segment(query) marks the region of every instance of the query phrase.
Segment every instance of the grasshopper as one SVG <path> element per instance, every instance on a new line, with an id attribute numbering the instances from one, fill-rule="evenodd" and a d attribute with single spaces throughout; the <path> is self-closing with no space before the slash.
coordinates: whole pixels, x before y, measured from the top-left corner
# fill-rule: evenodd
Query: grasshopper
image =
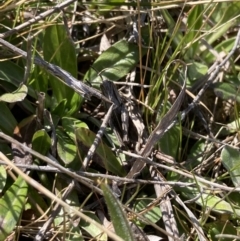
<path id="1" fill-rule="evenodd" d="M 120 142 L 121 146 L 130 146 L 130 144 L 135 144 L 136 149 L 138 152 L 138 147 L 143 141 L 143 134 L 145 130 L 145 126 L 144 125 L 141 117 L 135 105 L 131 99 L 119 94 L 119 92 L 113 82 L 108 80 L 103 80 L 103 83 L 101 85 L 102 94 L 113 103 L 114 103 L 115 107 L 113 111 L 110 119 L 109 124 L 112 129 Z M 104 102 L 107 111 L 110 107 L 110 103 Z"/>
<path id="2" fill-rule="evenodd" d="M 107 98 L 113 103 L 114 103 L 115 107 L 113 110 L 112 115 L 109 121 L 109 124 L 112 129 L 117 137 L 121 145 L 121 146 L 125 146 L 129 141 L 128 135 L 129 121 L 129 115 L 127 110 L 120 96 L 116 87 L 112 81 L 107 80 L 103 80 L 103 82 L 101 85 L 102 94 Z M 108 109 L 110 108 L 110 103 L 105 102 L 105 108 Z"/>

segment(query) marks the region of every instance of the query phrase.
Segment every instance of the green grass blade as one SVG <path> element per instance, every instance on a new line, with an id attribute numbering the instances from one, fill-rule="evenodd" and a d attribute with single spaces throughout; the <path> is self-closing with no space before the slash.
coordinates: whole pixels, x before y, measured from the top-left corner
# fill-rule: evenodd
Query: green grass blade
<path id="1" fill-rule="evenodd" d="M 14 183 L 6 192 L 0 200 L 0 218 L 1 222 L 0 227 L 0 240 L 5 240 L 5 239 L 12 231 L 16 225 L 18 221 L 24 206 L 26 197 L 27 197 L 28 187 L 27 183 L 20 177 L 18 177 L 18 178 Z"/>
<path id="2" fill-rule="evenodd" d="M 45 60 L 50 62 L 59 66 L 70 73 L 73 77 L 77 78 L 77 61 L 75 49 L 71 41 L 67 35 L 66 30 L 64 26 L 54 25 L 47 28 L 45 32 L 44 39 L 44 48 L 43 48 Z M 81 97 L 71 89 L 54 77 L 49 75 L 49 79 L 53 92 L 53 94 L 56 99 L 58 103 L 65 99 L 67 100 L 67 107 L 66 112 L 70 114 L 76 111 L 79 107 Z"/>
<path id="3" fill-rule="evenodd" d="M 133 235 L 127 219 L 119 202 L 110 189 L 106 184 L 101 184 L 101 189 L 103 190 L 104 196 L 108 209 L 116 234 L 118 235 L 126 241 L 134 241 Z"/>

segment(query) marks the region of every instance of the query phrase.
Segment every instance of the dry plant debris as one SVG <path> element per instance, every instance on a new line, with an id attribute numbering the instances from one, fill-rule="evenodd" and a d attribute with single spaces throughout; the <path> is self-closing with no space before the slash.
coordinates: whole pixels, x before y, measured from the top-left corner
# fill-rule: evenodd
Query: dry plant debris
<path id="1" fill-rule="evenodd" d="M 239 114 L 239 47 L 240 43 L 239 16 L 240 2 L 196 1 L 153 2 L 149 1 L 58 1 L 18 1 L 8 0 L 0 3 L 0 141 L 0 240 L 102 240 L 142 240 L 146 241 L 163 240 L 237 240 L 239 236 L 240 217 Z"/>

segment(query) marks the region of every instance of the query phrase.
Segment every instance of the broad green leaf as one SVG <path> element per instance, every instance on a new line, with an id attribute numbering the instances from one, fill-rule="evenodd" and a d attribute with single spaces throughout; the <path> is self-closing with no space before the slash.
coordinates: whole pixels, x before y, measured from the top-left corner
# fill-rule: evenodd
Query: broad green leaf
<path id="1" fill-rule="evenodd" d="M 226 168 L 230 175 L 232 181 L 235 187 L 239 187 L 240 185 L 240 153 L 239 151 L 228 146 L 225 146 L 222 150 L 221 154 L 221 158 L 223 166 Z"/>
<path id="2" fill-rule="evenodd" d="M 67 104 L 67 100 L 65 99 L 63 100 L 59 103 L 57 103 L 57 106 L 52 105 L 53 110 L 51 111 L 52 115 L 52 118 L 54 126 L 57 126 L 59 122 L 61 119 L 61 117 L 66 116 L 65 112 Z"/>
<path id="3" fill-rule="evenodd" d="M 36 151 L 44 155 L 46 155 L 48 152 L 51 146 L 51 139 L 45 130 L 40 130 L 36 132 L 35 132 L 32 139 L 32 148 Z"/>
<path id="4" fill-rule="evenodd" d="M 3 189 L 4 188 L 6 184 L 7 174 L 4 166 L 2 165 L 0 165 L 0 193 L 2 193 Z"/>
<path id="5" fill-rule="evenodd" d="M 225 238 L 220 238 L 215 236 L 217 235 L 224 234 L 233 235 L 237 236 L 238 235 L 238 231 L 236 227 L 231 223 L 230 223 L 228 219 L 227 221 L 215 220 L 214 222 L 206 223 L 207 231 L 208 229 L 208 234 L 210 235 L 211 239 L 211 241 L 229 241 L 234 239 L 232 239 L 227 237 Z"/>
<path id="6" fill-rule="evenodd" d="M 84 240 L 83 236 L 79 227 L 73 227 L 71 228 L 70 228 L 68 232 L 64 235 L 66 235 L 65 238 L 66 241 L 84 241 Z M 104 241 L 103 239 L 100 240 Z"/>
<path id="7" fill-rule="evenodd" d="M 201 199 L 200 197 L 196 202 L 202 206 L 204 207 L 208 207 L 212 209 L 214 211 L 219 213 L 234 214 L 235 214 L 235 211 L 239 216 L 240 212 L 240 208 L 239 210 L 233 210 L 232 206 L 226 201 L 219 197 L 209 193 L 210 194 L 203 194 Z"/>
<path id="8" fill-rule="evenodd" d="M 183 35 L 182 35 L 181 31 L 178 30 L 179 26 L 169 12 L 169 10 L 162 9 L 161 12 L 161 14 L 165 21 L 168 27 L 167 30 L 168 28 L 167 34 L 168 34 L 170 38 L 169 43 L 173 43 L 174 46 L 177 47 L 181 46 L 183 44 L 181 44 L 183 39 Z"/>
<path id="9" fill-rule="evenodd" d="M 24 69 L 20 67 L 20 66 L 16 64 L 12 61 L 2 61 L 4 62 L 0 62 L 0 79 L 1 79 L 8 82 L 12 84 L 16 87 L 19 87 L 19 84 L 23 81 L 24 75 Z"/>
<path id="10" fill-rule="evenodd" d="M 231 51 L 234 45 L 235 41 L 236 38 L 234 37 L 235 38 L 230 38 L 222 41 L 213 49 L 218 52 L 222 52 L 227 53 Z M 212 63 L 212 62 L 216 61 L 216 56 L 210 51 L 206 48 L 205 52 L 204 50 L 202 54 L 203 55 L 206 62 L 208 63 Z"/>
<path id="11" fill-rule="evenodd" d="M 31 196 L 38 205 L 38 206 L 35 205 L 28 200 L 27 204 L 26 204 L 29 209 L 33 209 L 35 212 L 40 214 L 41 216 L 41 213 L 39 213 L 39 207 L 43 210 L 47 211 L 49 208 L 49 204 L 44 196 L 31 186 L 29 186 L 29 196 Z M 25 209 L 26 211 L 26 207 L 25 205 Z M 50 188 L 49 190 L 51 190 Z"/>
<path id="12" fill-rule="evenodd" d="M 73 161 L 76 159 L 77 155 L 77 148 L 75 143 L 62 129 L 58 128 L 56 129 L 57 141 L 57 152 L 60 158 L 64 163 L 66 165 L 73 164 Z"/>
<path id="13" fill-rule="evenodd" d="M 7 93 L 2 95 L 1 97 L 0 95 L 0 101 L 6 102 L 9 103 L 13 103 L 21 101 L 26 97 L 28 90 L 27 86 L 25 85 L 21 85 L 17 90 L 11 93 Z"/>
<path id="14" fill-rule="evenodd" d="M 198 140 L 192 147 L 189 153 L 187 160 L 189 160 L 189 161 L 186 166 L 188 170 L 192 170 L 195 166 L 199 165 L 202 161 L 205 153 L 206 151 L 206 141 L 204 140 Z"/>
<path id="15" fill-rule="evenodd" d="M 96 238 L 96 240 L 107 241 L 108 239 L 107 234 L 102 232 L 102 230 L 101 230 L 93 224 L 91 223 L 86 222 L 82 219 L 81 218 L 79 225 L 80 227 L 88 233 L 94 238 Z M 96 222 L 101 223 L 99 219 L 94 213 L 89 211 L 85 211 L 84 214 L 96 221 Z"/>
<path id="16" fill-rule="evenodd" d="M 193 6 L 192 9 L 191 9 L 187 19 L 187 26 L 188 31 L 184 38 L 185 43 L 190 45 L 187 51 L 188 57 L 188 58 L 193 59 L 195 56 L 199 48 L 199 41 L 195 41 L 198 37 L 200 35 L 201 31 L 199 31 L 202 25 L 203 19 L 203 5 L 195 5 L 197 6 Z"/>
<path id="17" fill-rule="evenodd" d="M 62 126 L 65 131 L 72 139 L 73 140 L 75 140 L 75 132 L 77 128 L 81 128 L 81 127 L 89 129 L 88 128 L 88 127 L 86 123 L 74 118 L 70 117 L 63 117 L 61 121 L 62 125 Z"/>
<path id="18" fill-rule="evenodd" d="M 179 149 L 180 137 L 180 130 L 179 126 L 175 126 L 172 128 L 166 133 L 161 138 L 159 142 L 161 151 L 166 154 L 171 156 L 175 158 L 177 157 L 178 149 Z"/>
<path id="19" fill-rule="evenodd" d="M 221 136 L 225 136 L 230 134 L 238 132 L 240 129 L 240 118 L 237 119 L 236 117 L 236 119 L 229 123 L 221 127 L 220 134 Z"/>
<path id="20" fill-rule="evenodd" d="M 1 109 L 0 116 L 0 128 L 4 133 L 9 135 L 13 135 L 13 133 L 14 129 L 17 124 L 17 123 L 14 117 L 9 109 L 5 103 L 1 102 L 0 103 L 0 111 Z"/>
<path id="21" fill-rule="evenodd" d="M 0 62 L 0 79 L 12 84 L 14 86 L 18 88 L 21 83 L 22 83 L 24 76 L 24 69 L 19 66 L 12 61 L 2 61 L 4 62 Z M 32 97 L 36 98 L 36 94 L 34 89 L 30 87 L 29 89 L 28 87 L 28 94 Z"/>
<path id="22" fill-rule="evenodd" d="M 197 183 L 198 187 L 175 187 L 175 190 L 183 196 L 186 200 L 190 200 L 194 199 L 194 202 L 204 208 L 209 208 L 210 210 L 222 215 L 224 214 L 229 215 L 233 215 L 238 214 L 236 215 L 240 216 L 240 209 L 234 208 L 233 210 L 232 204 L 226 201 L 226 199 L 220 197 L 214 194 L 206 185 L 199 182 Z M 167 179 L 173 181 L 178 181 L 181 179 L 181 175 L 175 173 L 175 174 L 171 175 L 171 177 Z M 193 183 L 192 179 L 185 178 L 184 180 L 187 184 L 187 182 Z"/>
<path id="23" fill-rule="evenodd" d="M 77 190 L 73 190 L 67 197 L 65 201 L 71 208 L 63 208 L 62 206 L 58 214 L 54 220 L 54 224 L 57 226 L 58 226 L 63 222 L 65 222 L 75 216 L 75 213 L 73 209 L 74 208 L 78 209 L 80 205 L 79 200 L 78 193 L 75 191 Z M 56 195 L 60 197 L 61 199 L 63 191 L 64 190 L 67 188 L 67 183 L 63 180 L 60 179 L 59 181 L 56 181 L 56 188 L 55 186 Z M 69 228 L 73 225 L 70 224 L 68 228 Z M 72 224 L 72 221 L 71 222 Z"/>
<path id="24" fill-rule="evenodd" d="M 130 241 L 134 241 L 134 239 L 131 228 L 130 229 L 129 223 L 128 221 L 121 205 L 117 198 L 115 197 L 110 188 L 106 184 L 102 183 L 101 186 L 101 188 L 103 191 L 104 196 L 109 213 L 116 233 L 119 236 L 124 240 Z"/>
<path id="25" fill-rule="evenodd" d="M 214 86 L 214 92 L 216 95 L 217 96 L 224 100 L 233 100 L 238 102 L 239 103 L 240 103 L 240 99 L 239 92 L 238 88 L 233 85 L 229 83 L 219 82 L 220 83 L 216 83 L 212 86 Z"/>
<path id="26" fill-rule="evenodd" d="M 156 199 L 156 197 L 152 198 L 145 195 L 143 196 L 138 196 L 139 201 L 136 201 L 134 207 L 134 211 L 138 213 L 145 212 L 141 215 L 145 218 L 154 223 L 158 222 L 161 218 L 162 216 L 161 211 L 159 205 L 156 204 L 156 206 L 149 208 L 148 205 Z M 147 223 L 139 219 L 136 223 L 138 224 L 136 225 L 143 227 L 149 223 Z M 147 210 L 149 211 L 146 211 Z"/>
<path id="27" fill-rule="evenodd" d="M 33 72 L 31 73 L 30 78 L 29 85 L 35 90 L 39 92 L 42 92 L 47 93 L 48 89 L 48 75 L 43 69 L 36 65 L 33 68 Z M 47 94 L 46 97 L 48 97 Z"/>
<path id="28" fill-rule="evenodd" d="M 127 174 L 126 173 L 123 167 L 114 154 L 110 148 L 102 142 L 101 141 L 96 151 L 96 154 L 100 156 L 101 159 L 104 163 L 105 168 L 113 173 L 118 175 L 119 176 L 124 176 Z M 95 134 L 88 129 L 84 128 L 81 127 L 76 130 L 76 135 L 77 139 L 80 143 L 86 147 L 90 148 L 90 147 L 94 141 L 95 137 Z"/>
<path id="29" fill-rule="evenodd" d="M 85 79 L 89 80 L 92 84 L 97 85 L 101 83 L 102 79 L 107 79 L 112 81 L 116 81 L 127 75 L 137 64 L 140 58 L 139 53 L 139 48 L 137 44 L 130 43 L 125 40 L 121 40 L 113 45 L 100 55 L 100 57 L 96 60 L 92 66 L 86 74 L 84 78 Z M 143 50 L 143 54 L 145 54 L 147 49 Z"/>
<path id="30" fill-rule="evenodd" d="M 23 80 L 24 73 L 24 69 L 20 67 L 11 61 L 2 61 L 4 62 L 0 62 L 0 79 L 1 79 L 0 83 L 4 88 L 5 92 L 3 94 L 6 92 L 10 92 L 3 98 L 8 97 L 12 98 L 10 93 L 16 91 L 16 88 L 19 88 Z M 25 99 L 21 102 L 21 106 L 23 106 L 23 108 L 31 113 L 35 113 L 35 109 L 30 101 L 26 99 Z M 30 87 L 28 87 L 28 91 L 26 91 L 31 97 L 36 98 L 36 94 L 34 90 Z M 14 97 L 15 99 L 15 97 L 17 93 L 15 93 Z M 8 101 L 3 99 L 3 101 L 5 101 L 10 102 Z"/>
<path id="31" fill-rule="evenodd" d="M 0 226 L 0 240 L 5 240 L 8 235 L 12 232 L 16 225 L 18 221 L 25 204 L 25 200 L 27 196 L 28 188 L 28 186 L 26 182 L 19 176 L 18 178 L 2 197 L 0 200 L 0 221 L 1 219 Z"/>
<path id="32" fill-rule="evenodd" d="M 195 82 L 206 74 L 207 74 L 208 68 L 209 67 L 201 63 L 195 61 L 190 63 L 187 69 L 187 74 L 188 78 L 187 83 L 187 88 L 191 88 Z"/>
<path id="33" fill-rule="evenodd" d="M 239 15 L 239 10 L 240 6 L 239 2 L 233 2 L 230 4 L 226 3 L 219 3 L 218 5 L 214 6 L 214 10 L 211 15 L 211 20 L 214 25 L 213 29 L 211 24 L 210 26 L 212 29 L 211 33 L 210 33 L 205 37 L 207 42 L 211 45 L 220 38 L 225 35 L 228 30 L 232 27 L 237 26 L 238 22 L 238 18 L 234 20 L 234 17 Z"/>
<path id="34" fill-rule="evenodd" d="M 56 106 L 51 106 L 53 107 L 53 111 L 51 113 L 54 115 L 58 115 L 56 116 L 60 117 L 64 116 L 64 112 L 66 108 L 67 104 L 67 100 L 65 99 L 61 100 L 59 103 L 58 102 Z"/>
<path id="35" fill-rule="evenodd" d="M 223 2 L 219 4 L 218 4 L 215 6 L 211 6 L 211 11 L 214 10 L 212 9 L 217 10 L 212 12 L 211 17 L 212 20 L 220 25 L 222 23 L 226 23 L 229 19 L 232 20 L 233 18 L 233 16 L 235 16 L 239 14 L 240 3 L 238 2 L 232 2 L 232 4 L 228 4 L 227 2 Z M 236 21 L 231 21 L 232 23 Z"/>
<path id="36" fill-rule="evenodd" d="M 13 157 L 12 154 L 12 150 L 8 143 L 1 143 L 0 148 L 0 152 L 1 152 L 5 155 L 10 159 L 14 158 Z"/>
<path id="37" fill-rule="evenodd" d="M 29 144 L 32 142 L 32 138 L 37 128 L 38 122 L 37 124 L 37 119 L 36 115 L 31 115 L 24 119 L 19 123 L 18 124 L 14 130 L 14 133 L 15 137 L 20 138 L 21 141 L 27 143 L 25 144 Z"/>
<path id="38" fill-rule="evenodd" d="M 233 215 L 235 214 L 240 215 L 240 209 L 233 209 L 231 205 L 226 201 L 224 199 L 217 196 L 211 193 L 211 191 L 204 190 L 204 192 L 202 192 L 200 196 L 199 196 L 200 191 L 198 188 L 188 187 L 183 187 L 185 188 L 180 188 L 181 192 L 181 193 L 187 200 L 196 199 L 195 202 L 197 204 L 205 208 L 210 208 L 211 210 L 220 214 L 229 214 Z M 195 198 L 198 197 L 198 196 L 200 197 L 197 199 Z M 201 186 L 204 187 L 204 186 L 205 185 Z"/>
<path id="39" fill-rule="evenodd" d="M 70 73 L 73 77 L 77 78 L 77 59 L 74 45 L 68 36 L 65 27 L 62 25 L 54 25 L 46 28 L 44 38 L 44 46 L 43 51 L 45 60 L 50 62 L 59 66 Z M 58 79 L 49 74 L 49 81 L 53 91 L 53 94 L 59 103 L 64 99 L 68 100 L 67 101 L 66 112 L 70 115 L 79 109 L 80 101 L 81 97 L 72 89 L 64 84 Z"/>
<path id="40" fill-rule="evenodd" d="M 240 207 L 240 192 L 233 192 L 229 194 L 228 196 L 228 200 L 231 204 L 232 202 L 233 207 Z"/>

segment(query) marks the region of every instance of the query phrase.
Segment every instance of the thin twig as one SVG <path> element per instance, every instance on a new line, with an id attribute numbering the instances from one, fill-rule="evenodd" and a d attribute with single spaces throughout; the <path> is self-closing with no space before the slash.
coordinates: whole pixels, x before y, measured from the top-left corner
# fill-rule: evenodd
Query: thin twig
<path id="1" fill-rule="evenodd" d="M 209 77 L 205 84 L 202 88 L 198 93 L 192 102 L 188 107 L 186 110 L 182 111 L 181 117 L 182 121 L 186 116 L 198 103 L 201 97 L 205 91 L 217 76 L 221 70 L 221 69 L 229 60 L 235 52 L 240 42 L 240 28 L 239 30 L 236 37 L 235 43 L 233 47 L 227 56 L 222 62 L 215 66 L 215 68 L 212 73 L 210 73 Z M 174 122 L 171 126 L 175 124 Z M 171 128 L 170 126 L 169 128 Z"/>
<path id="2" fill-rule="evenodd" d="M 78 181 L 89 188 L 98 193 L 101 195 L 103 194 L 101 189 L 93 185 L 93 181 L 79 175 L 65 168 L 56 162 L 45 156 L 35 151 L 23 144 L 17 141 L 16 140 L 0 131 L 0 137 L 10 142 L 10 143 L 14 143 L 14 144 L 19 146 L 26 152 L 28 152 L 38 158 L 49 164 L 49 165 L 59 169 L 62 173 L 66 174 L 74 179 Z"/>
<path id="3" fill-rule="evenodd" d="M 120 241 L 125 241 L 117 235 L 106 228 L 97 222 L 81 212 L 75 208 L 71 206 L 59 198 L 51 192 L 29 176 L 24 173 L 17 167 L 1 152 L 0 153 L 0 159 L 7 163 L 16 173 L 20 176 L 30 185 L 45 195 L 53 201 L 70 211 L 75 213 L 76 215 L 84 220 L 88 223 L 90 223 L 94 225 L 101 230 L 109 235 L 113 240 Z"/>
<path id="4" fill-rule="evenodd" d="M 53 222 L 56 217 L 59 213 L 61 209 L 61 205 L 57 203 L 53 209 L 48 219 L 41 227 L 34 239 L 34 241 L 40 241 L 45 240 L 46 236 L 45 238 L 46 233 L 50 227 L 50 226 Z M 74 181 L 72 181 L 65 190 L 61 197 L 61 200 L 65 201 L 66 199 L 69 195 L 73 189 L 74 187 Z"/>
<path id="5" fill-rule="evenodd" d="M 172 122 L 175 118 L 179 110 L 185 94 L 186 84 L 186 72 L 187 68 L 183 62 L 185 68 L 184 69 L 185 78 L 184 79 L 184 83 L 182 87 L 182 89 L 179 95 L 171 108 L 158 124 L 156 127 L 152 132 L 147 140 L 147 141 L 144 147 L 141 152 L 141 156 L 145 158 L 149 156 L 154 146 L 157 142 L 164 134 L 168 129 L 169 131 Z M 135 161 L 130 171 L 127 176 L 129 178 L 133 178 L 140 174 L 145 165 L 146 164 L 140 160 L 142 159 Z"/>
<path id="6" fill-rule="evenodd" d="M 162 184 L 154 184 L 154 187 L 157 198 L 162 197 L 162 201 L 159 205 L 161 210 L 163 220 L 166 231 L 172 235 L 174 237 L 168 237 L 168 241 L 173 241 L 180 238 L 180 235 L 177 227 L 177 223 L 174 214 L 173 207 L 172 207 L 169 195 L 166 193 L 171 192 L 172 188 L 168 185 Z M 156 169 L 151 166 L 150 169 L 151 176 L 153 180 L 156 180 L 165 181 L 165 179 Z"/>
<path id="7" fill-rule="evenodd" d="M 32 41 L 30 34 L 32 32 L 29 32 L 27 40 L 27 54 L 26 63 L 24 77 L 23 84 L 26 84 L 28 79 L 30 75 L 32 63 L 32 51 L 31 47 Z"/>
<path id="8" fill-rule="evenodd" d="M 72 75 L 58 66 L 47 62 L 40 57 L 35 57 L 33 58 L 33 62 L 37 65 L 43 68 L 49 73 L 54 76 L 59 78 L 63 83 L 71 88 L 83 97 L 87 99 L 90 99 L 92 95 L 106 102 L 111 103 L 107 98 L 98 91 L 73 77 Z M 18 48 L 6 41 L 1 38 L 0 39 L 0 44 L 1 44 L 8 48 L 13 52 L 18 54 L 25 58 L 27 58 L 27 53 L 24 51 Z"/>
<path id="9" fill-rule="evenodd" d="M 106 174 L 95 173 L 78 171 L 77 174 L 84 177 L 98 178 L 102 178 L 111 180 L 124 182 L 128 183 L 141 184 L 167 184 L 172 186 L 187 187 L 191 186 L 191 187 L 196 185 L 196 183 L 192 183 L 188 182 L 189 183 L 176 181 L 166 181 L 162 182 L 160 181 L 156 181 L 141 179 L 131 179 L 114 176 Z M 59 173 L 64 173 L 55 167 L 47 166 L 28 165 L 24 164 L 16 164 L 14 165 L 20 168 L 24 168 L 29 170 L 33 170 L 37 171 Z M 1 161 L 0 160 L 0 165 L 7 165 L 5 162 Z"/>
<path id="10" fill-rule="evenodd" d="M 96 135 L 95 139 L 93 143 L 88 151 L 87 155 L 84 159 L 81 170 L 86 170 L 89 162 L 93 156 L 96 150 L 103 135 L 110 118 L 114 107 L 114 104 L 112 104 L 109 109 L 101 125 L 99 130 Z"/>
<path id="11" fill-rule="evenodd" d="M 101 189 L 97 188 L 98 187 L 93 186 L 92 180 L 90 180 L 73 172 L 66 168 L 65 168 L 49 158 L 35 151 L 23 144 L 17 141 L 16 140 L 0 131 L 0 137 L 10 142 L 20 146 L 24 151 L 28 152 L 47 163 L 51 166 L 55 167 L 63 173 L 69 176 L 90 188 L 92 188 L 94 192 L 95 191 L 101 195 L 102 195 L 102 193 Z M 240 188 L 238 188 L 226 186 L 216 183 L 209 181 L 203 178 L 188 172 L 179 170 L 174 167 L 172 167 L 164 165 L 154 162 L 148 158 L 143 158 L 142 156 L 135 154 L 135 157 L 137 157 L 148 164 L 153 166 L 177 173 L 185 177 L 192 178 L 190 179 L 196 180 L 213 188 L 214 187 L 220 189 L 218 190 L 233 192 L 239 192 Z M 122 179 L 123 181 L 132 182 L 132 178 L 125 178 L 127 179 Z"/>
<path id="12" fill-rule="evenodd" d="M 47 12 L 42 13 L 35 17 L 12 29 L 4 33 L 2 33 L 0 34 L 0 38 L 5 38 L 10 36 L 14 34 L 19 32 L 20 30 L 25 28 L 33 24 L 38 22 L 43 19 L 55 12 L 59 12 L 62 9 L 68 6 L 77 0 L 65 0 L 67 1 L 63 1 L 62 3 L 57 5 L 51 9 L 46 11 Z"/>

